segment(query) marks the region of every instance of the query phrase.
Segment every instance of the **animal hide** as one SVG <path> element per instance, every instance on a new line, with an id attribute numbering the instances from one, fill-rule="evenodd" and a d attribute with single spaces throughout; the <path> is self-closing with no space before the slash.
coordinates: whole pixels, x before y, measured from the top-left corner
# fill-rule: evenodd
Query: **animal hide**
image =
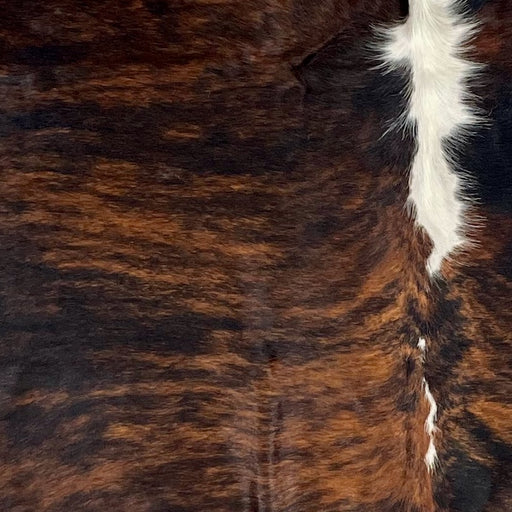
<path id="1" fill-rule="evenodd" d="M 0 163 L 0 511 L 19 512 L 512 512 L 512 0 L 206 0 L 0 0 Z"/>

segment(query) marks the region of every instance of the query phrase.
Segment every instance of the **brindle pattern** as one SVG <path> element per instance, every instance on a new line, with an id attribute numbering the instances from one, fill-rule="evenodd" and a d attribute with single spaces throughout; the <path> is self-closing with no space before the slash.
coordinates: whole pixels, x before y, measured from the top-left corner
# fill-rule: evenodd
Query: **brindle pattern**
<path id="1" fill-rule="evenodd" d="M 470 143 L 461 163 L 478 177 L 479 213 L 487 222 L 474 236 L 480 243 L 445 268 L 446 281 L 430 284 L 424 267 L 430 246 L 403 212 L 413 141 L 394 132 L 381 139 L 387 123 L 401 112 L 404 77 L 372 71 L 372 24 L 396 22 L 406 7 L 390 0 L 217 0 L 0 1 L 1 164 L 0 201 L 2 343 L 0 347 L 0 510 L 16 512 L 119 511 L 135 512 L 270 511 L 372 512 L 511 511 L 512 456 L 510 314 L 512 225 L 510 214 L 512 4 L 508 1 L 472 2 L 483 25 L 474 54 L 488 66 L 482 104 L 493 120 Z M 441 465 L 431 478 L 423 460 L 429 442 L 423 424 L 429 410 L 420 385 L 425 375 L 440 410 L 436 439 Z M 428 338 L 429 350 L 424 363 L 416 346 L 420 335 Z"/>

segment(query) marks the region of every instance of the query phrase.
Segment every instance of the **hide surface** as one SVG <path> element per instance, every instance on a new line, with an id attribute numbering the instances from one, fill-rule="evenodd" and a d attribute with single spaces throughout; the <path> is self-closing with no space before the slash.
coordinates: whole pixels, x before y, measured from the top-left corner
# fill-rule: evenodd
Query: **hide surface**
<path id="1" fill-rule="evenodd" d="M 4 0 L 0 2 L 0 510 L 10 512 L 498 512 L 512 511 L 511 329 L 512 247 L 512 1 L 504 0 L 458 4 L 441 0 L 417 0 L 409 5 L 392 0 L 46 0 Z M 412 176 L 440 176 L 455 184 L 413 194 Z M 432 135 L 439 159 L 432 165 L 429 145 L 424 175 L 417 165 L 426 132 Z M 436 240 L 456 240 L 437 265 L 431 258 Z M 404 54 L 387 52 L 397 26 Z M 463 22 L 479 24 L 466 40 L 455 33 Z M 446 216 L 442 217 L 437 202 L 446 191 Z M 464 112 L 447 92 L 476 117 L 459 118 Z M 479 69 L 459 67 L 461 61 L 481 64 Z"/>

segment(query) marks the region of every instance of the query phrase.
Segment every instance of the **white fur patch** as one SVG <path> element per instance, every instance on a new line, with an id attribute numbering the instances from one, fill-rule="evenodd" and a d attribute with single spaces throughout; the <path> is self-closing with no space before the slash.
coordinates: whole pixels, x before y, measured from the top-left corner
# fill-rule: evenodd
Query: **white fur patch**
<path id="1" fill-rule="evenodd" d="M 420 337 L 418 341 L 417 347 L 422 351 L 422 353 L 426 352 L 426 342 L 425 338 L 421 337 Z"/>
<path id="2" fill-rule="evenodd" d="M 425 429 L 429 437 L 429 446 L 424 459 L 430 473 L 433 471 L 438 461 L 434 440 L 436 431 L 439 430 L 435 424 L 437 417 L 437 404 L 430 390 L 428 383 L 424 377 L 422 381 L 425 397 L 430 406 L 429 413 L 425 422 Z M 420 337 L 417 345 L 421 352 L 422 356 L 422 360 L 424 359 L 427 347 L 425 338 Z"/>
<path id="3" fill-rule="evenodd" d="M 435 434 L 438 429 L 435 424 L 437 417 L 437 405 L 435 399 L 431 393 L 426 379 L 423 379 L 423 387 L 426 398 L 430 406 L 430 410 L 426 420 L 425 421 L 425 429 L 429 437 L 429 446 L 424 459 L 429 471 L 433 471 L 437 462 L 437 453 L 434 442 Z"/>
<path id="4" fill-rule="evenodd" d="M 467 87 L 469 78 L 481 67 L 464 58 L 465 45 L 475 32 L 475 24 L 465 21 L 457 0 L 409 0 L 410 12 L 406 22 L 385 31 L 386 42 L 382 57 L 387 70 L 406 67 L 411 76 L 407 92 L 408 110 L 398 122 L 402 128 L 412 129 L 415 135 L 416 151 L 410 172 L 408 205 L 414 213 L 416 224 L 424 228 L 433 243 L 433 249 L 427 261 L 427 268 L 430 275 L 439 272 L 444 259 L 465 244 L 464 226 L 468 200 L 461 200 L 462 184 L 460 178 L 453 171 L 453 161 L 445 146 L 447 138 L 459 142 L 480 119 L 475 110 L 469 106 L 470 94 Z"/>

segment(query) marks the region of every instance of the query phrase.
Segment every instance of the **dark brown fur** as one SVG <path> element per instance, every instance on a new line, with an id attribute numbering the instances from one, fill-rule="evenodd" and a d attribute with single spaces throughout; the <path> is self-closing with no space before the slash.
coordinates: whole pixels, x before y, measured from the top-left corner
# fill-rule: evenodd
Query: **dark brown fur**
<path id="1" fill-rule="evenodd" d="M 397 134 L 380 137 L 403 106 L 403 77 L 378 73 L 366 44 L 375 40 L 371 25 L 396 21 L 401 14 L 399 1 L 116 1 L 0 1 L 1 12 L 0 273 L 2 323 L 0 353 L 0 510 L 15 512 L 229 512 L 505 512 L 512 509 L 511 476 L 512 461 L 510 312 L 512 223 L 504 201 L 482 201 L 477 212 L 487 220 L 476 236 L 480 244 L 444 267 L 445 279 L 431 284 L 424 268 L 430 245 L 404 212 L 412 141 Z M 498 98 L 511 76 L 511 2 L 493 1 L 477 12 L 485 22 L 474 51 L 488 67 L 484 108 L 505 108 Z M 423 425 L 429 410 L 420 384 L 425 375 L 439 407 L 437 444 L 441 466 L 430 476 L 423 460 L 429 441 Z M 416 346 L 419 336 L 427 337 L 431 348 L 424 363 Z"/>

